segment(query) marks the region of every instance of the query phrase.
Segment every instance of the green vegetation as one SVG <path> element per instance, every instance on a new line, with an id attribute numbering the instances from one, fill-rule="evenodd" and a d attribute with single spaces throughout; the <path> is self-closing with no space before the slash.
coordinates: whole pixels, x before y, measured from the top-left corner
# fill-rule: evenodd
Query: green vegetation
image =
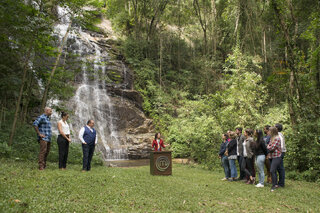
<path id="1" fill-rule="evenodd" d="M 259 188 L 239 182 L 227 182 L 219 180 L 223 177 L 223 171 L 209 171 L 197 167 L 173 164 L 173 176 L 150 176 L 149 167 L 115 168 L 109 168 L 101 166 L 94 166 L 91 172 L 80 173 L 81 165 L 71 165 L 64 171 L 57 170 L 55 164 L 50 163 L 45 171 L 38 171 L 35 163 L 1 159 L 0 162 L 2 166 L 0 173 L 0 212 L 7 212 L 319 212 L 320 193 L 318 184 L 287 180 L 286 189 L 279 189 L 272 193 L 269 187 Z"/>
<path id="2" fill-rule="evenodd" d="M 215 0 L 143 0 L 136 1 L 118 0 L 44 0 L 24 1 L 3 0 L 0 6 L 0 140 L 0 157 L 8 157 L 12 156 L 29 159 L 35 156 L 37 144 L 26 133 L 31 121 L 38 114 L 41 103 L 46 103 L 47 97 L 63 100 L 68 100 L 74 93 L 74 83 L 79 70 L 79 57 L 63 52 L 62 57 L 66 57 L 70 60 L 60 60 L 52 79 L 49 77 L 53 70 L 54 61 L 58 58 L 60 43 L 52 33 L 57 19 L 57 5 L 68 6 L 75 15 L 72 19 L 73 23 L 93 31 L 102 32 L 95 25 L 103 18 L 110 19 L 119 38 L 117 42 L 109 41 L 117 47 L 133 71 L 135 89 L 141 93 L 144 99 L 143 107 L 146 114 L 154 120 L 157 131 L 161 131 L 171 145 L 175 157 L 191 157 L 211 170 L 220 166 L 217 157 L 221 134 L 228 130 L 234 130 L 237 126 L 256 128 L 262 128 L 265 124 L 273 125 L 278 122 L 283 123 L 288 151 L 285 158 L 287 176 L 294 179 L 304 179 L 310 181 L 320 181 L 320 31 L 320 5 L 318 1 L 310 0 L 272 0 L 268 1 L 238 0 L 219 1 Z M 117 81 L 117 75 L 100 79 Z M 82 6 L 95 6 L 91 11 L 84 11 Z M 48 89 L 48 95 L 44 95 L 42 86 Z M 64 110 L 64 106 L 55 106 L 58 111 Z"/>
<path id="3" fill-rule="evenodd" d="M 282 1 L 278 0 L 262 1 L 231 0 L 227 1 L 205 0 L 179 0 L 173 1 L 161 0 L 157 1 L 149 0 L 137 1 L 107 0 L 104 14 L 111 20 L 122 41 L 120 47 L 123 54 L 134 70 L 135 78 L 135 88 L 144 96 L 144 111 L 155 120 L 157 130 L 161 131 L 172 146 L 174 157 L 191 157 L 211 168 L 219 166 L 216 157 L 220 142 L 220 135 L 228 130 L 233 130 L 239 126 L 246 128 L 262 128 L 266 125 L 273 125 L 278 122 L 283 124 L 288 150 L 285 160 L 285 164 L 291 178 L 302 178 L 312 181 L 320 180 L 320 136 L 320 50 L 320 3 L 308 0 L 298 1 Z"/>

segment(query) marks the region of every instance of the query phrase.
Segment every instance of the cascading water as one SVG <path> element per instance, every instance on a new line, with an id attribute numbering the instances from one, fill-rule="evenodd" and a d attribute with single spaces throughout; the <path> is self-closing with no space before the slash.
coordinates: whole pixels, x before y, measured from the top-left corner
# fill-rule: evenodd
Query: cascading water
<path id="1" fill-rule="evenodd" d="M 98 148 L 102 153 L 103 158 L 106 160 L 112 160 L 127 159 L 128 155 L 127 148 L 119 136 L 115 122 L 117 119 L 114 114 L 113 104 L 107 90 L 107 82 L 108 78 L 106 72 L 108 68 L 107 63 L 110 58 L 109 54 L 99 46 L 89 33 L 82 31 L 80 27 L 72 26 L 68 35 L 67 45 L 64 50 L 80 56 L 82 63 L 81 68 L 82 72 L 81 73 L 82 76 L 74 96 L 69 103 L 74 112 L 69 121 L 70 127 L 73 134 L 73 141 L 78 141 L 78 131 L 86 124 L 87 120 L 92 119 L 95 121 L 95 125 L 98 135 Z M 61 22 L 55 27 L 55 31 L 61 40 L 67 31 L 70 21 L 68 14 L 70 14 L 66 8 L 58 7 L 58 13 L 61 18 Z M 53 115 L 52 121 L 56 123 L 57 115 Z M 68 45 L 72 43 L 72 48 Z M 122 72 L 126 72 L 125 68 Z M 53 131 L 57 133 L 57 129 Z"/>

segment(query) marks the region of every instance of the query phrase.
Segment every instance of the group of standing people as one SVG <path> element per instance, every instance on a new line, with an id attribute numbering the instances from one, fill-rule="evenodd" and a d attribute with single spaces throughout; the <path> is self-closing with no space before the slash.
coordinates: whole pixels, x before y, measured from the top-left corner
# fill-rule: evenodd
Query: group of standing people
<path id="1" fill-rule="evenodd" d="M 266 167 L 267 175 L 267 183 L 272 183 L 271 191 L 274 191 L 276 188 L 285 186 L 285 171 L 283 161 L 286 152 L 285 139 L 281 132 L 283 128 L 281 124 L 277 124 L 274 126 L 265 125 L 264 130 L 257 129 L 254 131 L 251 129 L 245 129 L 244 134 L 242 134 L 242 128 L 238 127 L 235 131 L 229 131 L 222 135 L 223 142 L 221 144 L 219 154 L 224 170 L 225 176 L 222 180 L 235 181 L 243 180 L 247 184 L 256 184 L 256 173 L 255 164 L 258 171 L 258 175 L 259 179 L 258 184 L 254 185 L 257 187 L 264 187 L 265 183 L 265 176 L 264 167 Z M 235 161 L 238 161 L 239 169 L 239 178 Z"/>
<path id="2" fill-rule="evenodd" d="M 51 145 L 52 127 L 50 117 L 52 113 L 52 108 L 46 107 L 43 114 L 38 117 L 33 123 L 36 132 L 38 137 L 38 141 L 40 145 L 39 158 L 38 165 L 39 163 L 39 170 L 44 170 L 46 167 L 47 158 L 49 154 Z M 83 159 L 83 164 L 82 171 L 89 171 L 91 168 L 91 162 L 94 152 L 95 146 L 98 141 L 97 133 L 94 127 L 94 121 L 92 120 L 88 120 L 86 125 L 80 129 L 79 134 L 79 138 L 82 143 Z M 69 117 L 68 113 L 62 112 L 61 115 L 61 119 L 57 123 L 59 134 L 57 140 L 58 147 L 59 153 L 59 169 L 64 170 L 66 169 L 69 150 L 69 145 L 72 141 L 70 135 L 70 129 L 69 125 L 67 121 Z"/>

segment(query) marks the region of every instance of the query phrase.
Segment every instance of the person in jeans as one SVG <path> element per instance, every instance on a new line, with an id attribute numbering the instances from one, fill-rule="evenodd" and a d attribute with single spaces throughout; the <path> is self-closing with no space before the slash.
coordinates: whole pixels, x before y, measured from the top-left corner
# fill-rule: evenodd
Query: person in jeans
<path id="1" fill-rule="evenodd" d="M 70 133 L 70 129 L 68 124 L 67 121 L 69 117 L 69 116 L 67 113 L 63 112 L 61 113 L 61 117 L 62 119 L 57 123 L 59 134 L 57 139 L 59 154 L 59 169 L 64 170 L 66 169 L 67 159 L 68 158 L 69 144 L 71 142 Z"/>
<path id="2" fill-rule="evenodd" d="M 51 141 L 52 132 L 51 127 L 50 117 L 52 113 L 52 109 L 48 107 L 47 106 L 44 110 L 44 114 L 40 115 L 33 123 L 34 128 L 38 136 L 38 141 L 40 145 L 39 160 L 38 162 L 39 166 L 39 170 L 44 170 L 46 167 L 46 163 L 47 157 L 50 151 Z"/>
<path id="3" fill-rule="evenodd" d="M 270 125 L 266 125 L 264 128 L 264 134 L 265 134 L 263 138 L 264 141 L 266 146 L 268 145 L 270 141 L 270 137 L 269 132 Z M 267 183 L 271 183 L 271 179 L 270 166 L 270 161 L 267 157 L 265 160 L 265 164 L 267 173 Z"/>
<path id="4" fill-rule="evenodd" d="M 270 142 L 267 147 L 267 148 L 269 151 L 268 157 L 271 161 L 271 168 L 270 170 L 272 178 L 272 183 L 271 192 L 273 192 L 277 187 L 277 169 L 279 166 L 281 162 L 281 140 L 278 134 L 278 131 L 276 127 L 270 127 L 269 130 L 271 138 Z"/>
<path id="5" fill-rule="evenodd" d="M 281 157 L 281 161 L 279 167 L 278 166 L 277 170 L 279 174 L 279 177 L 278 186 L 283 187 L 285 186 L 285 175 L 284 160 L 285 154 L 286 152 L 285 139 L 282 133 L 281 132 L 283 128 L 282 124 L 277 123 L 275 126 L 277 128 L 279 137 L 280 137 L 281 143 L 281 153 L 282 151 Z"/>
<path id="6" fill-rule="evenodd" d="M 246 129 L 244 133 L 244 135 L 246 138 L 244 142 L 243 143 L 243 153 L 244 159 L 241 166 L 244 171 L 249 178 L 248 179 L 247 184 L 254 184 L 255 181 L 254 176 L 254 167 L 253 169 L 254 163 L 254 155 L 253 151 L 254 147 L 254 142 L 252 137 L 253 131 L 252 129 Z"/>
<path id="7" fill-rule="evenodd" d="M 228 143 L 227 147 L 228 157 L 230 169 L 230 177 L 229 181 L 233 181 L 236 180 L 237 176 L 237 170 L 235 162 L 237 158 L 237 145 L 236 136 L 237 136 L 235 132 L 231 132 L 229 133 L 231 141 Z"/>
<path id="8" fill-rule="evenodd" d="M 267 153 L 267 149 L 265 143 L 263 139 L 263 133 L 261 130 L 257 129 L 256 131 L 255 129 L 254 135 L 256 139 L 254 145 L 254 153 L 256 157 L 256 164 L 258 169 L 259 177 L 259 183 L 255 186 L 258 187 L 264 187 L 264 182 L 265 176 L 264 171 L 265 157 Z"/>
<path id="9" fill-rule="evenodd" d="M 91 162 L 93 155 L 95 147 L 98 141 L 98 139 L 96 131 L 93 127 L 94 127 L 94 122 L 93 120 L 89 120 L 86 126 L 82 127 L 80 131 L 79 132 L 79 139 L 80 139 L 82 143 L 83 157 L 83 166 L 82 171 L 90 171 L 91 167 Z"/>
<path id="10" fill-rule="evenodd" d="M 228 156 L 225 155 L 226 149 L 228 142 L 228 134 L 223 134 L 222 136 L 223 142 L 221 144 L 219 153 L 219 157 L 221 160 L 222 165 L 224 169 L 225 177 L 221 180 L 228 180 L 230 177 L 230 171 L 228 159 Z"/>
<path id="11" fill-rule="evenodd" d="M 242 133 L 242 129 L 243 128 L 239 127 L 237 129 L 236 127 L 236 132 L 237 136 L 236 141 L 237 139 L 237 159 L 239 166 L 239 171 L 240 175 L 238 179 L 236 180 L 243 180 L 245 177 L 245 172 L 241 169 L 241 165 L 243 160 L 243 145 L 242 145 L 245 139 L 245 137 Z"/>

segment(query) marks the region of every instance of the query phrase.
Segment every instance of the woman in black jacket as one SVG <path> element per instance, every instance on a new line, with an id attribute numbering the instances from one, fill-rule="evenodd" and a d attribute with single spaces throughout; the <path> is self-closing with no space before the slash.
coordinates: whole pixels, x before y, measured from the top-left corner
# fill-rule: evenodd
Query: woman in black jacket
<path id="1" fill-rule="evenodd" d="M 243 143 L 243 153 L 244 159 L 241 166 L 242 168 L 242 169 L 249 178 L 247 182 L 247 184 L 254 184 L 255 180 L 254 175 L 254 151 L 253 153 L 254 145 L 254 141 L 252 137 L 253 133 L 253 130 L 251 129 L 246 129 L 244 133 L 244 135 L 246 138 L 244 142 Z"/>
<path id="2" fill-rule="evenodd" d="M 267 149 L 265 143 L 263 139 L 263 133 L 262 131 L 257 129 L 256 131 L 255 129 L 254 135 L 256 139 L 254 145 L 254 153 L 256 157 L 256 164 L 258 169 L 259 177 L 259 183 L 255 186 L 258 187 L 264 187 L 264 178 L 265 180 L 264 167 L 265 157 L 267 154 Z"/>
<path id="3" fill-rule="evenodd" d="M 237 145 L 236 136 L 237 136 L 235 132 L 230 132 L 230 136 L 231 140 L 228 145 L 227 148 L 228 153 L 228 157 L 231 173 L 231 178 L 228 180 L 233 181 L 236 179 L 237 175 L 237 170 L 235 162 L 237 158 Z"/>

